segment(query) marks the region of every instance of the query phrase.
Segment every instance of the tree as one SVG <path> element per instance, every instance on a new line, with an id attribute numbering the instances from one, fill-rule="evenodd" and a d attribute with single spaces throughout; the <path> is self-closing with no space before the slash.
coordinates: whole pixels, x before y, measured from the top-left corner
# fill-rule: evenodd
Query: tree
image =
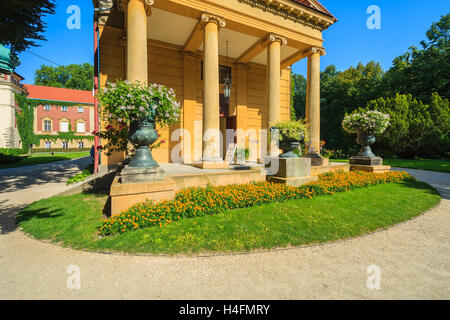
<path id="1" fill-rule="evenodd" d="M 376 99 L 382 95 L 382 89 L 381 85 L 384 73 L 379 63 L 370 62 L 365 65 L 361 63 L 342 72 L 338 72 L 334 65 L 328 66 L 321 74 L 321 136 L 326 142 L 327 149 L 341 149 L 348 150 L 348 146 L 352 144 L 349 138 L 343 131 L 341 125 L 343 119 L 346 113 L 351 113 L 359 106 L 365 106 L 368 100 Z"/>
<path id="2" fill-rule="evenodd" d="M 305 119 L 306 99 L 306 88 L 307 84 L 306 80 L 302 75 L 296 74 L 291 74 L 291 82 L 292 88 L 291 93 L 293 113 L 294 113 L 296 119 Z"/>
<path id="3" fill-rule="evenodd" d="M 391 123 L 387 130 L 377 138 L 375 146 L 376 150 L 382 155 L 391 157 L 397 155 L 403 158 L 412 158 L 418 156 L 420 157 L 431 158 L 441 157 L 450 151 L 450 114 L 449 101 L 440 97 L 437 93 L 433 93 L 431 99 L 431 104 L 429 105 L 417 100 L 410 95 L 400 95 L 398 94 L 394 97 L 385 99 L 381 98 L 368 102 L 367 106 L 360 111 L 373 110 L 377 110 L 389 114 Z"/>
<path id="4" fill-rule="evenodd" d="M 428 40 L 421 42 L 422 50 L 416 47 L 412 47 L 404 54 L 394 59 L 392 68 L 388 71 L 384 80 L 384 85 L 389 96 L 394 96 L 396 93 L 405 94 L 411 93 L 414 97 L 425 102 L 429 103 L 433 92 L 436 92 L 444 98 L 450 99 L 450 14 L 441 17 L 440 22 L 434 22 L 426 34 Z"/>
<path id="5" fill-rule="evenodd" d="M 41 33 L 45 31 L 46 26 L 42 19 L 44 15 L 56 13 L 54 12 L 55 5 L 52 0 L 2 0 L 0 3 L 0 44 L 10 47 L 12 53 L 16 54 L 25 50 L 31 46 L 37 46 L 36 40 L 45 40 Z"/>
<path id="6" fill-rule="evenodd" d="M 55 67 L 43 65 L 35 73 L 34 83 L 37 85 L 65 88 L 84 90 L 93 90 L 93 76 L 94 70 L 92 65 L 88 63 L 85 63 L 80 65 L 76 64 L 71 64 L 71 65 Z"/>

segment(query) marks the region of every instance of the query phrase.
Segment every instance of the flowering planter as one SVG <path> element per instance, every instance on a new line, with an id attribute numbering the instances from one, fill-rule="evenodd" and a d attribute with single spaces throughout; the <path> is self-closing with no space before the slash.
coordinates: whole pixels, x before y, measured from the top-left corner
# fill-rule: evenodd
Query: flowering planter
<path id="1" fill-rule="evenodd" d="M 133 121 L 130 123 L 130 127 L 128 135 L 130 141 L 138 146 L 135 153 L 128 167 L 136 167 L 140 168 L 149 167 L 157 167 L 159 166 L 152 156 L 151 150 L 148 145 L 152 145 L 158 138 L 158 135 L 155 129 L 155 122 L 153 118 L 149 116 L 139 121 Z"/>

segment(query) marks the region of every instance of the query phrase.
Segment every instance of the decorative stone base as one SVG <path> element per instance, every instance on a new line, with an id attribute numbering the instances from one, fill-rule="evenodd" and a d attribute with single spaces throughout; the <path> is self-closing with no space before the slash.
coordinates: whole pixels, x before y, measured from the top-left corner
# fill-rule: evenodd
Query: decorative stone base
<path id="1" fill-rule="evenodd" d="M 276 169 L 276 164 L 272 164 L 273 161 L 278 161 L 278 172 L 271 172 L 268 174 L 278 177 L 285 178 L 302 177 L 306 177 L 311 175 L 311 158 L 271 158 L 271 162 L 265 166 L 271 169 Z"/>
<path id="2" fill-rule="evenodd" d="M 367 165 L 371 166 L 376 165 L 376 166 L 384 164 L 383 163 L 383 159 L 379 157 L 366 157 L 358 156 L 354 156 L 350 158 L 350 162 L 349 163 L 353 165 Z"/>
<path id="3" fill-rule="evenodd" d="M 147 199 L 153 200 L 156 202 L 173 199 L 175 195 L 176 183 L 170 178 L 158 181 L 134 183 L 120 183 L 121 177 L 117 175 L 113 181 L 110 191 L 111 203 L 111 216 L 118 215 L 132 206 L 138 203 L 143 202 Z"/>
<path id="4" fill-rule="evenodd" d="M 268 182 L 283 184 L 291 186 L 301 186 L 301 185 L 309 183 L 309 182 L 317 180 L 317 177 L 310 176 L 286 178 L 274 176 L 268 176 L 267 179 Z"/>
<path id="5" fill-rule="evenodd" d="M 352 164 L 351 166 L 350 164 L 350 171 L 362 171 L 374 173 L 382 173 L 390 171 L 391 167 L 392 166 L 380 165 L 356 165 Z"/>
<path id="6" fill-rule="evenodd" d="M 202 161 L 201 163 L 197 163 L 191 164 L 192 166 L 197 167 L 203 169 L 226 169 L 230 166 L 229 165 L 227 162 L 223 161 L 216 162 L 210 161 Z"/>
<path id="7" fill-rule="evenodd" d="M 339 171 L 348 172 L 350 171 L 350 165 L 346 163 L 340 163 L 338 164 L 334 163 L 333 165 L 323 166 L 315 166 L 311 167 L 311 175 L 314 176 L 318 176 L 325 173 L 331 172 L 335 172 Z"/>
<path id="8" fill-rule="evenodd" d="M 272 163 L 274 161 L 278 161 L 278 168 L 277 172 L 272 172 L 273 175 L 267 177 L 268 182 L 277 183 L 293 186 L 299 186 L 315 180 L 318 178 L 311 176 L 311 158 L 302 157 L 304 158 L 272 158 L 270 163 L 265 167 L 268 167 L 270 171 L 276 169 L 276 164 Z"/>
<path id="9" fill-rule="evenodd" d="M 310 158 L 311 160 L 311 166 L 329 166 L 329 160 L 328 158 L 324 158 L 320 156 L 316 155 L 312 155 L 312 156 L 307 155 L 304 157 Z"/>
<path id="10" fill-rule="evenodd" d="M 142 168 L 125 166 L 122 170 L 120 175 L 121 177 L 121 183 L 125 184 L 132 183 L 149 182 L 163 180 L 165 179 L 165 175 L 164 170 L 159 167 Z"/>

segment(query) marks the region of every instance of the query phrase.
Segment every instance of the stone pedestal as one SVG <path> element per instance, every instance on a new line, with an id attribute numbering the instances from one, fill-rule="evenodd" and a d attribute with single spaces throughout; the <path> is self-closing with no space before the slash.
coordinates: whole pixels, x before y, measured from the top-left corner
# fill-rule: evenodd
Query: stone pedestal
<path id="1" fill-rule="evenodd" d="M 111 216 L 118 215 L 137 203 L 144 202 L 148 199 L 158 202 L 166 200 L 171 200 L 175 197 L 176 182 L 170 178 L 157 181 L 150 181 L 134 183 L 121 183 L 122 176 L 117 175 L 113 181 L 110 191 L 111 203 Z"/>
<path id="2" fill-rule="evenodd" d="M 350 171 L 362 171 L 374 173 L 382 173 L 390 171 L 391 167 L 390 166 L 382 165 L 356 165 L 352 164 L 350 167 Z"/>
<path id="3" fill-rule="evenodd" d="M 358 156 L 354 156 L 350 158 L 350 164 L 359 165 L 382 165 L 383 161 L 383 159 L 379 157 L 368 157 Z"/>
<path id="4" fill-rule="evenodd" d="M 373 157 L 354 156 L 350 158 L 350 171 L 362 171 L 376 173 L 383 173 L 389 171 L 392 167 L 383 165 L 383 159 L 375 156 Z"/>
<path id="5" fill-rule="evenodd" d="M 325 158 L 319 155 L 315 155 L 316 154 L 312 155 L 307 155 L 305 156 L 311 159 L 311 166 L 329 166 L 329 159 L 327 158 Z"/>
<path id="6" fill-rule="evenodd" d="M 148 167 L 142 168 L 125 166 L 125 168 L 121 171 L 120 176 L 121 177 L 120 182 L 124 184 L 132 183 L 149 182 L 157 181 L 165 179 L 165 171 L 158 166 L 156 167 Z"/>
<path id="7" fill-rule="evenodd" d="M 278 171 L 275 175 L 267 177 L 267 181 L 275 183 L 280 183 L 293 186 L 299 186 L 306 183 L 316 180 L 317 178 L 311 176 L 311 158 L 272 158 L 271 161 L 278 161 Z M 271 165 L 269 164 L 267 167 Z"/>
<path id="8" fill-rule="evenodd" d="M 201 163 L 197 163 L 191 164 L 192 166 L 197 167 L 203 169 L 226 169 L 230 166 L 229 165 L 227 162 L 223 161 L 217 161 L 219 162 L 211 161 L 202 161 Z"/>

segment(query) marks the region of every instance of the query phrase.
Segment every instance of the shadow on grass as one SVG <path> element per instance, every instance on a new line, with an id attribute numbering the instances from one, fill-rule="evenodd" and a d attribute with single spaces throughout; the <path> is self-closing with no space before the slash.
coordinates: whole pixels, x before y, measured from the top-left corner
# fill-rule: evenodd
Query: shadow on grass
<path id="1" fill-rule="evenodd" d="M 47 208 L 33 209 L 25 208 L 17 215 L 16 220 L 17 225 L 18 225 L 23 222 L 33 219 L 48 219 L 55 218 L 63 216 L 63 213 L 61 209 L 53 209 Z"/>

